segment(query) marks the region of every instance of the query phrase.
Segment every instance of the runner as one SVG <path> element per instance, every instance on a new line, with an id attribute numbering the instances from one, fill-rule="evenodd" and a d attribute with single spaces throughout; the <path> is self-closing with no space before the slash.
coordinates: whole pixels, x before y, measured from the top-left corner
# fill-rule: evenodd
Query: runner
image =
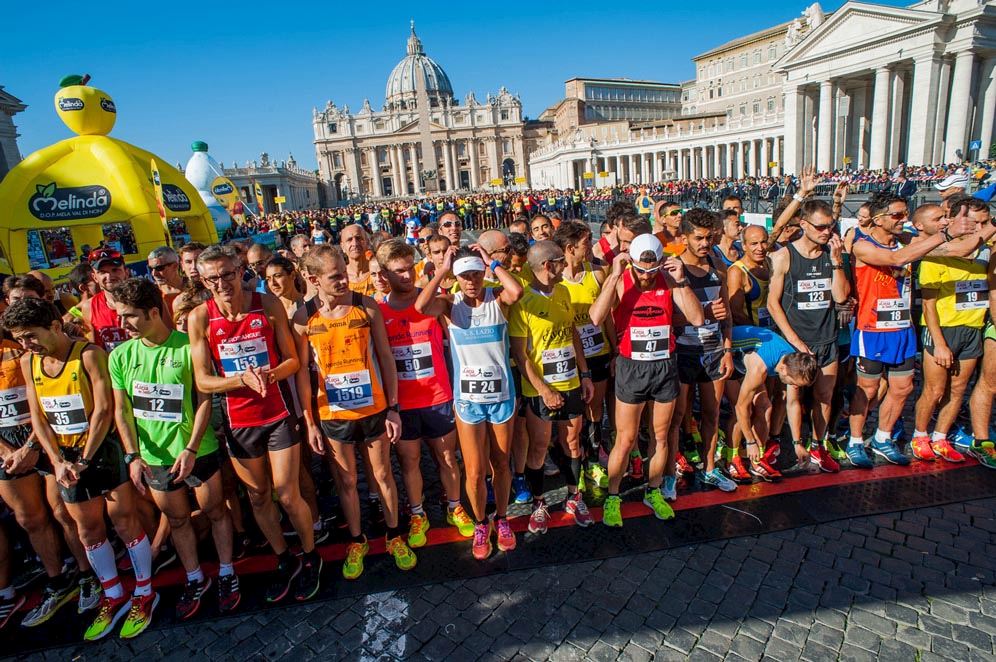
<path id="1" fill-rule="evenodd" d="M 993 399 L 996 394 L 996 332 L 992 320 L 996 305 L 996 253 L 992 253 L 990 259 L 987 272 L 990 319 L 985 328 L 983 341 L 984 349 L 982 367 L 979 373 L 979 377 L 970 399 L 970 412 L 974 438 L 969 452 L 984 466 L 991 469 L 996 469 L 996 441 L 995 429 L 990 422 Z"/>
<path id="2" fill-rule="evenodd" d="M 217 393 L 224 396 L 223 434 L 235 473 L 245 485 L 257 524 L 279 560 L 265 595 L 267 602 L 277 602 L 286 597 L 297 577 L 294 598 L 307 601 L 319 591 L 322 560 L 315 550 L 312 516 L 300 493 L 300 450 L 297 423 L 292 416 L 293 404 L 286 380 L 298 370 L 299 360 L 283 306 L 272 295 L 246 292 L 243 288 L 242 271 L 237 254 L 229 247 L 211 246 L 198 257 L 198 271 L 213 297 L 188 315 L 188 329 L 197 388 L 203 393 Z M 298 536 L 304 553 L 300 559 L 292 554 L 285 543 L 272 493 L 274 489 Z"/>
<path id="3" fill-rule="evenodd" d="M 716 466 L 719 424 L 719 410 L 726 380 L 734 373 L 731 352 L 731 331 L 729 299 L 723 275 L 716 269 L 712 257 L 713 235 L 719 223 L 715 213 L 695 207 L 687 212 L 682 221 L 681 228 L 687 248 L 679 257 L 691 290 L 699 301 L 704 314 L 704 324 L 686 322 L 680 314 L 676 319 L 676 353 L 680 393 L 671 422 L 671 445 L 676 448 L 685 412 L 691 412 L 692 398 L 697 386 L 699 394 L 700 413 L 698 431 L 704 443 L 702 458 L 704 470 L 699 477 L 705 484 L 728 492 L 736 490 L 736 483 L 724 475 Z M 672 501 L 676 498 L 672 481 L 675 468 L 673 464 L 667 467 L 668 478 L 663 495 Z"/>
<path id="4" fill-rule="evenodd" d="M 645 405 L 651 405 L 653 452 L 649 465 L 648 479 L 644 502 L 659 520 L 674 518 L 673 508 L 667 504 L 661 491 L 666 466 L 674 463 L 675 448 L 671 448 L 669 430 L 676 399 L 679 393 L 674 336 L 672 330 L 675 304 L 690 324 L 701 325 L 705 322 L 701 306 L 690 290 L 680 262 L 674 257 L 665 258 L 662 243 L 651 233 L 649 223 L 641 220 L 642 231 L 632 242 L 627 253 L 617 255 L 598 297 L 588 312 L 594 325 L 601 325 L 612 314 L 619 343 L 616 364 L 616 437 L 608 462 L 608 495 L 603 508 L 603 524 L 615 527 L 622 526 L 620 486 L 639 432 Z M 672 482 L 669 488 L 674 490 L 673 475 L 669 475 Z"/>
<path id="5" fill-rule="evenodd" d="M 211 586 L 211 579 L 205 576 L 198 558 L 196 534 L 191 521 L 191 506 L 186 487 L 191 486 L 201 511 L 208 517 L 219 560 L 218 601 L 221 612 L 232 611 L 240 601 L 239 584 L 232 565 L 233 524 L 222 498 L 219 446 L 210 424 L 212 399 L 196 390 L 188 336 L 166 326 L 159 314 L 161 296 L 153 284 L 144 279 L 132 278 L 115 287 L 116 308 L 131 338 L 110 354 L 108 367 L 115 400 L 115 421 L 126 453 L 125 458 L 133 485 L 145 495 L 147 483 L 157 506 L 168 518 L 173 542 L 187 576 L 187 583 L 176 607 L 177 619 L 186 621 L 197 613 L 202 597 Z"/>
<path id="6" fill-rule="evenodd" d="M 728 271 L 727 283 L 734 326 L 749 325 L 770 329 L 772 322 L 767 303 L 770 274 L 767 245 L 768 233 L 762 225 L 748 225 L 742 232 L 744 253 L 742 257 L 733 263 Z"/>
<path id="7" fill-rule="evenodd" d="M 632 203 L 621 201 L 611 204 L 606 212 L 605 222 L 602 227 L 600 239 L 593 245 L 592 250 L 594 258 L 607 265 L 611 264 L 618 248 L 617 229 L 617 222 L 620 217 L 628 213 L 635 211 Z"/>
<path id="8" fill-rule="evenodd" d="M 507 518 L 511 481 L 509 458 L 516 406 L 515 387 L 509 362 L 507 309 L 522 296 L 523 287 L 500 261 L 492 259 L 483 246 L 451 249 L 429 286 L 420 292 L 414 307 L 426 316 L 442 316 L 451 340 L 450 346 L 457 431 L 466 473 L 466 489 L 474 516 L 473 551 L 475 558 L 482 560 L 490 556 L 492 523 L 497 531 L 498 549 L 506 553 L 516 547 L 516 539 Z M 459 289 L 453 298 L 433 294 L 449 273 L 455 271 Z M 489 468 L 493 473 L 495 516 L 494 523 L 486 515 L 487 488 L 486 478 Z M 485 288 L 486 263 L 498 282 L 497 286 Z M 481 241 L 490 238 L 489 231 L 481 234 Z"/>
<path id="9" fill-rule="evenodd" d="M 615 334 L 609 318 L 600 326 L 592 324 L 588 311 L 598 296 L 605 277 L 603 270 L 595 270 L 587 258 L 590 253 L 592 237 L 590 227 L 579 221 L 565 221 L 554 233 L 554 240 L 564 253 L 566 261 L 562 282 L 570 294 L 574 315 L 574 324 L 579 334 L 588 366 L 592 375 L 593 395 L 585 410 L 585 417 L 582 430 L 585 451 L 584 466 L 587 478 L 600 488 L 608 487 L 608 474 L 599 462 L 599 454 L 603 449 L 602 429 L 603 407 L 610 375 L 610 363 L 613 357 L 613 339 Z"/>
<path id="10" fill-rule="evenodd" d="M 654 235 L 660 240 L 666 254 L 672 256 L 680 255 L 685 249 L 684 235 L 681 231 L 682 209 L 679 203 L 672 201 L 665 201 L 660 204 L 656 220 L 658 229 Z"/>
<path id="11" fill-rule="evenodd" d="M 30 297 L 11 306 L 3 313 L 2 324 L 27 351 L 21 361 L 31 416 L 32 429 L 52 465 L 62 499 L 76 526 L 87 556 L 102 585 L 103 595 L 95 621 L 84 632 L 84 640 L 95 641 L 109 634 L 122 617 L 126 617 L 120 632 L 122 638 L 134 638 L 148 627 L 160 596 L 151 587 L 152 549 L 138 518 L 135 491 L 129 480 L 120 443 L 113 432 L 113 402 L 107 370 L 106 354 L 99 347 L 69 338 L 62 329 L 60 317 L 52 304 Z M 136 579 L 133 597 L 126 595 L 119 579 L 113 549 L 107 538 L 105 516 L 109 516 L 120 538 L 125 541 Z"/>
<path id="12" fill-rule="evenodd" d="M 447 502 L 447 523 L 457 528 L 461 535 L 468 538 L 475 535 L 474 524 L 460 504 L 460 471 L 456 457 L 457 436 L 453 414 L 453 399 L 444 351 L 444 331 L 436 315 L 425 315 L 413 307 L 421 291 L 415 287 L 414 269 L 415 253 L 412 247 L 400 239 L 392 239 L 378 246 L 377 261 L 386 267 L 384 274 L 390 285 L 390 295 L 380 305 L 388 340 L 396 365 L 401 423 L 401 441 L 395 446 L 409 503 L 411 518 L 408 539 L 409 547 L 416 548 L 424 546 L 430 525 L 423 507 L 423 478 L 420 466 L 422 441 L 426 443 L 432 453 Z"/>
<path id="13" fill-rule="evenodd" d="M 439 229 L 439 233 L 447 237 L 452 245 L 459 247 L 461 243 L 463 224 L 458 214 L 451 210 L 442 212 L 437 218 Z"/>
<path id="14" fill-rule="evenodd" d="M 161 246 L 149 253 L 147 260 L 149 273 L 162 294 L 163 301 L 170 320 L 174 319 L 172 305 L 177 296 L 184 290 L 185 285 L 179 263 L 179 256 L 171 247 Z"/>
<path id="15" fill-rule="evenodd" d="M 400 570 L 410 570 L 416 566 L 416 556 L 405 542 L 399 527 L 398 494 L 390 463 L 390 446 L 400 439 L 401 423 L 397 401 L 397 378 L 394 358 L 390 350 L 380 309 L 373 300 L 350 290 L 345 257 L 339 249 L 326 245 L 313 248 L 305 260 L 309 277 L 318 290 L 319 310 L 311 315 L 307 309 L 300 309 L 293 319 L 298 338 L 298 350 L 303 359 L 296 379 L 299 397 L 304 406 L 304 418 L 309 442 L 315 452 L 323 453 L 327 444 L 331 448 L 337 476 L 338 491 L 351 537 L 342 571 L 344 578 L 352 580 L 360 577 L 369 545 L 362 531 L 357 483 L 356 447 L 360 450 L 371 470 L 367 478 L 379 495 L 387 525 L 386 546 Z M 316 372 L 318 384 L 313 394 L 311 370 Z"/>
<path id="16" fill-rule="evenodd" d="M 551 240 L 555 229 L 554 228 L 550 218 L 542 214 L 538 214 L 530 220 L 530 235 L 533 241 Z"/>
<path id="17" fill-rule="evenodd" d="M 121 253 L 109 248 L 94 250 L 89 257 L 93 270 L 93 279 L 100 290 L 93 298 L 80 302 L 78 307 L 89 338 L 96 344 L 107 352 L 128 339 L 126 332 L 121 328 L 121 324 L 114 307 L 113 288 L 128 276 Z"/>
<path id="18" fill-rule="evenodd" d="M 784 338 L 799 351 L 815 355 L 820 368 L 820 375 L 813 384 L 812 392 L 803 392 L 791 385 L 786 389 L 788 420 L 797 459 L 795 471 L 808 471 L 812 465 L 825 472 L 839 472 L 839 464 L 830 454 L 827 447 L 832 400 L 838 372 L 838 342 L 839 326 L 836 305 L 847 304 L 850 293 L 850 283 L 844 271 L 842 240 L 834 232 L 835 225 L 830 206 L 822 200 L 808 200 L 800 205 L 802 236 L 771 255 L 771 279 L 769 284 L 768 307 L 772 318 Z M 777 440 L 773 438 L 764 451 L 764 463 L 757 466 L 762 472 L 775 467 L 779 449 Z M 808 444 L 803 438 L 804 407 L 809 409 L 811 438 Z"/>
<path id="19" fill-rule="evenodd" d="M 735 209 L 724 209 L 721 213 L 722 223 L 719 232 L 719 238 L 713 247 L 713 256 L 718 259 L 717 265 L 723 271 L 735 262 L 743 257 L 744 253 L 741 240 L 741 233 L 745 226 L 741 219 L 740 213 Z"/>
<path id="20" fill-rule="evenodd" d="M 965 207 L 961 207 L 959 215 L 951 219 L 943 232 L 904 247 L 898 240 L 908 215 L 906 202 L 897 196 L 880 192 L 871 200 L 872 224 L 870 231 L 856 236 L 853 246 L 858 303 L 855 332 L 852 338 L 851 355 L 856 357 L 857 387 L 850 408 L 850 438 L 847 449 L 850 462 L 857 467 L 872 468 L 873 464 L 864 447 L 863 430 L 868 413 L 878 400 L 881 380 L 887 380 L 888 390 L 878 408 L 878 424 L 871 446 L 874 452 L 894 464 L 905 465 L 910 462 L 891 439 L 893 427 L 899 419 L 906 399 L 913 389 L 914 358 L 917 348 L 910 312 L 912 282 L 909 264 L 947 242 L 976 230 L 976 223 L 969 218 Z"/>
<path id="21" fill-rule="evenodd" d="M 365 296 L 372 296 L 374 292 L 374 285 L 369 270 L 369 261 L 371 257 L 369 235 L 361 224 L 352 224 L 343 229 L 340 236 L 340 245 L 343 252 L 348 259 L 349 288 L 358 293 Z"/>
<path id="22" fill-rule="evenodd" d="M 522 374 L 522 386 L 527 405 L 527 423 L 529 446 L 525 475 L 533 497 L 533 509 L 528 526 L 531 533 L 547 533 L 549 516 L 543 490 L 544 472 L 543 465 L 551 439 L 553 423 L 558 425 L 558 439 L 566 457 L 560 469 L 566 479 L 568 494 L 564 507 L 579 526 L 586 527 L 593 522 L 578 487 L 580 477 L 582 453 L 580 441 L 584 405 L 591 400 L 593 389 L 579 334 L 573 324 L 574 317 L 569 292 L 561 282 L 566 259 L 561 249 L 552 240 L 537 241 L 530 247 L 527 258 L 532 272 L 531 282 L 521 298 L 511 309 L 509 323 L 511 352 Z"/>

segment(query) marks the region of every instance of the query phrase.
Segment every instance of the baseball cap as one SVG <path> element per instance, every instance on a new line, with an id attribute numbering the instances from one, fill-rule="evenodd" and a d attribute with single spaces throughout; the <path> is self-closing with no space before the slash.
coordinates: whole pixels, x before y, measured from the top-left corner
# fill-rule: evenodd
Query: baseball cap
<path id="1" fill-rule="evenodd" d="M 968 189 L 969 179 L 969 175 L 963 171 L 959 171 L 946 177 L 942 180 L 935 184 L 935 188 L 941 192 L 953 187 L 959 187 L 964 189 Z"/>
<path id="2" fill-rule="evenodd" d="M 124 266 L 124 261 L 120 252 L 112 248 L 102 248 L 89 252 L 88 260 L 94 269 L 99 269 L 104 265 Z"/>
<path id="3" fill-rule="evenodd" d="M 630 244 L 629 249 L 629 253 L 633 260 L 640 261 L 640 257 L 647 252 L 652 252 L 658 261 L 663 257 L 663 247 L 659 239 L 654 234 L 642 234 L 635 237 Z"/>

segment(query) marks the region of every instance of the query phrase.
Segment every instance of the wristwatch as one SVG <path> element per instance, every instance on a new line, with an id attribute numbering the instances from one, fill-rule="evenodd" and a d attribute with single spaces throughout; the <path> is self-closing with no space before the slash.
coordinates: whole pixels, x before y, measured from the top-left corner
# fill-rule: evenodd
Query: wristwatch
<path id="1" fill-rule="evenodd" d="M 140 453 L 136 452 L 134 453 L 129 453 L 125 454 L 124 459 L 126 465 L 128 466 L 135 461 L 141 458 Z"/>
<path id="2" fill-rule="evenodd" d="M 388 410 L 397 413 L 401 412 L 400 411 L 400 405 L 396 403 L 397 404 L 389 405 L 387 408 Z"/>
<path id="3" fill-rule="evenodd" d="M 585 371 L 581 371 L 579 376 L 583 379 L 590 379 L 592 374 L 591 371 L 587 370 Z"/>
<path id="4" fill-rule="evenodd" d="M 37 440 L 32 439 L 28 441 L 25 445 L 29 450 L 34 451 L 38 451 L 38 452 L 42 451 L 42 447 Z"/>

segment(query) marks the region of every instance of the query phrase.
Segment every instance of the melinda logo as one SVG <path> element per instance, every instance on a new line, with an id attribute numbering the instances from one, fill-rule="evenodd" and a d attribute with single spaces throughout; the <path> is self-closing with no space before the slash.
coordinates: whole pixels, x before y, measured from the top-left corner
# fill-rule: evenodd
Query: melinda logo
<path id="1" fill-rule="evenodd" d="M 79 111 L 84 109 L 84 103 L 82 99 L 73 97 L 59 97 L 58 104 L 61 111 Z"/>
<path id="2" fill-rule="evenodd" d="M 28 201 L 29 212 L 40 220 L 73 220 L 99 217 L 111 208 L 111 194 L 103 185 L 57 188 L 55 182 L 46 185 L 36 184 L 36 192 Z"/>
<path id="3" fill-rule="evenodd" d="M 192 208 L 189 198 L 184 191 L 177 186 L 169 184 L 162 184 L 164 204 L 171 210 L 177 212 L 188 211 Z"/>
<path id="4" fill-rule="evenodd" d="M 221 195 L 225 195 L 233 193 L 234 189 L 229 183 L 225 182 L 212 187 L 212 193 L 217 196 Z"/>

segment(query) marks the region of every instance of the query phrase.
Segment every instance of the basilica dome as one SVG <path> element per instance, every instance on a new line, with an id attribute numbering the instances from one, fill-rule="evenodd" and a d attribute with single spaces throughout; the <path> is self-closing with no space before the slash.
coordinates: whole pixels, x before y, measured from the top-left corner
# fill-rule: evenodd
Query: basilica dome
<path id="1" fill-rule="evenodd" d="M 385 96 L 385 108 L 389 110 L 412 108 L 416 107 L 416 76 L 421 76 L 425 82 L 425 87 L 431 106 L 439 106 L 453 99 L 453 90 L 447 74 L 437 63 L 425 54 L 422 44 L 416 33 L 412 21 L 411 32 L 407 44 L 407 54 L 393 69 L 387 81 Z"/>

